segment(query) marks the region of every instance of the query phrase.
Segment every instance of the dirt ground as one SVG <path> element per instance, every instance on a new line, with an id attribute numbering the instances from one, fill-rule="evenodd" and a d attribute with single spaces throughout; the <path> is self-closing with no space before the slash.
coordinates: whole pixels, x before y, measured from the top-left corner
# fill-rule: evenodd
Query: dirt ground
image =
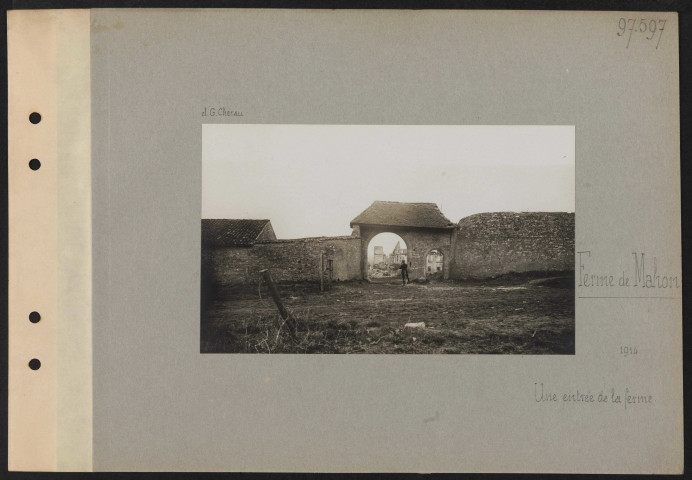
<path id="1" fill-rule="evenodd" d="M 317 285 L 278 285 L 279 292 L 286 306 L 295 319 L 295 330 L 282 320 L 266 288 L 256 288 L 223 293 L 224 299 L 211 302 L 201 325 L 201 352 L 206 353 L 359 353 L 494 354 L 574 354 L 574 285 L 572 276 L 554 277 L 522 277 L 502 278 L 484 282 L 451 282 L 411 283 L 403 287 L 398 279 L 378 279 L 371 282 L 347 282 L 333 284 L 329 291 L 320 292 Z M 425 328 L 404 327 L 406 323 L 425 322 Z"/>

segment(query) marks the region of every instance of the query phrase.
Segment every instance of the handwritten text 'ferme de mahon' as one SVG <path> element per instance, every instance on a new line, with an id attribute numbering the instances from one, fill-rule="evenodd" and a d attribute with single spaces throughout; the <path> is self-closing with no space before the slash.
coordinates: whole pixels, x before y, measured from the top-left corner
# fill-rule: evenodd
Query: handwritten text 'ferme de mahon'
<path id="1" fill-rule="evenodd" d="M 607 391 L 601 390 L 598 394 L 594 394 L 589 391 L 584 392 L 577 389 L 573 391 L 563 392 L 558 392 L 550 391 L 541 383 L 534 383 L 534 399 L 536 403 L 556 403 L 560 402 L 564 403 L 581 404 L 609 404 L 623 407 L 627 410 L 628 406 L 637 405 L 648 405 L 652 404 L 654 400 L 652 395 L 637 393 L 630 391 L 629 388 L 625 388 L 624 392 L 620 392 L 613 388 Z"/>
<path id="2" fill-rule="evenodd" d="M 634 269 L 630 271 L 623 270 L 617 274 L 598 272 L 594 272 L 591 262 L 591 251 L 577 251 L 579 265 L 578 276 L 578 287 L 633 287 L 648 288 L 671 289 L 680 288 L 680 281 L 678 276 L 659 272 L 657 258 L 650 259 L 645 253 L 632 252 Z"/>

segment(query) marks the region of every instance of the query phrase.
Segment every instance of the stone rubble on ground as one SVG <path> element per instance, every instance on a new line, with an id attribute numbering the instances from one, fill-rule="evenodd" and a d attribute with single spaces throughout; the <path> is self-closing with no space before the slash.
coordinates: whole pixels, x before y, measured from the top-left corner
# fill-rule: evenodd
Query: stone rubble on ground
<path id="1" fill-rule="evenodd" d="M 406 328 L 419 328 L 424 329 L 426 328 L 425 323 L 426 322 L 420 322 L 418 323 L 407 323 L 403 326 Z"/>

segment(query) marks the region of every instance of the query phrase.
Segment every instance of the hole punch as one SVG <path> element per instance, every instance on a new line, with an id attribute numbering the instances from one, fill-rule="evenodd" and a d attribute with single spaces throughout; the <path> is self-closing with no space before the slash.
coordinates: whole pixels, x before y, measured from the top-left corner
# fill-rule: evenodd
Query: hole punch
<path id="1" fill-rule="evenodd" d="M 39 369 L 41 367 L 41 363 L 39 359 L 34 358 L 29 361 L 29 368 L 30 368 L 35 371 Z"/>
<path id="2" fill-rule="evenodd" d="M 41 166 L 41 162 L 37 159 L 31 159 L 29 163 L 29 165 L 30 169 L 35 171 L 39 169 Z"/>
<path id="3" fill-rule="evenodd" d="M 29 319 L 31 323 L 38 323 L 41 319 L 41 317 L 39 313 L 35 311 L 34 311 L 29 314 Z"/>
<path id="4" fill-rule="evenodd" d="M 37 124 L 41 121 L 41 117 L 40 113 L 36 112 L 32 112 L 29 116 L 29 119 L 32 124 Z"/>

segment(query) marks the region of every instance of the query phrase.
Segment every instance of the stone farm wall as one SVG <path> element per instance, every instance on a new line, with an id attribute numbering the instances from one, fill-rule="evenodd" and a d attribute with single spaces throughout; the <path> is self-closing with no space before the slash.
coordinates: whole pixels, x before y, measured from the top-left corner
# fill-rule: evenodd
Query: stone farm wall
<path id="1" fill-rule="evenodd" d="M 454 261 L 451 271 L 452 278 L 487 278 L 511 272 L 546 271 L 565 271 L 574 269 L 574 213 L 553 212 L 527 213 L 500 212 L 472 215 L 459 221 L 455 245 Z"/>
<path id="2" fill-rule="evenodd" d="M 333 261 L 333 281 L 342 281 L 360 278 L 360 237 L 347 236 L 345 237 L 322 237 L 261 242 L 256 243 L 251 247 L 229 247 L 213 249 L 209 254 L 211 258 L 209 263 L 213 281 L 218 286 L 254 283 L 258 281 L 260 269 L 269 269 L 275 282 L 293 282 L 312 281 L 319 282 L 319 265 L 321 252 L 329 252 Z"/>

